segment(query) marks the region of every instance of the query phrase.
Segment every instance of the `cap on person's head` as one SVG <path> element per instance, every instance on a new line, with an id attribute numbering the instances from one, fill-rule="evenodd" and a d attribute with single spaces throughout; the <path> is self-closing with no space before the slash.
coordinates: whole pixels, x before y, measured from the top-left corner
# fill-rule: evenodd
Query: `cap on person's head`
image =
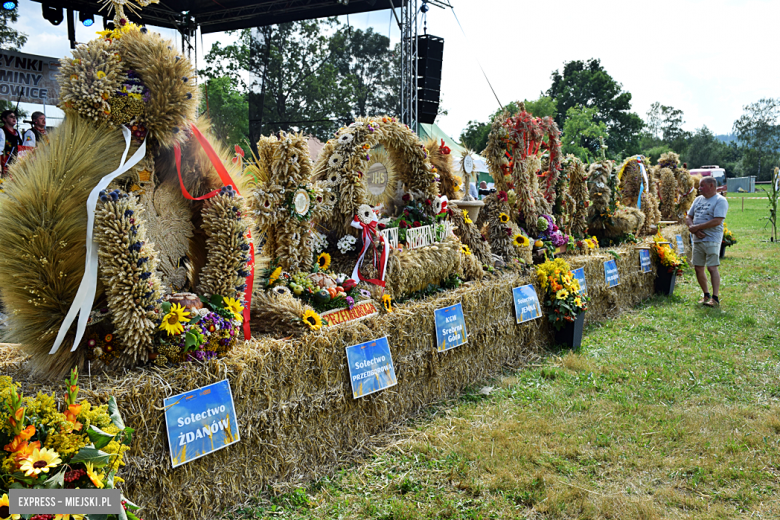
<path id="1" fill-rule="evenodd" d="M 4 122 L 5 118 L 12 114 L 15 116 L 16 116 L 16 112 L 13 110 L 5 110 L 1 113 L 0 114 L 0 120 L 1 118 Z"/>
<path id="2" fill-rule="evenodd" d="M 44 113 L 39 111 L 36 111 L 32 113 L 31 117 L 31 121 L 34 122 L 40 117 L 45 115 Z"/>

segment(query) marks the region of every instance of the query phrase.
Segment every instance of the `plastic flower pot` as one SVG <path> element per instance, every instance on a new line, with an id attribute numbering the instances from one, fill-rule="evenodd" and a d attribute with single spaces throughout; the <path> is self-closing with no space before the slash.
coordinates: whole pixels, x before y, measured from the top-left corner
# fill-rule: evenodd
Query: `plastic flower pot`
<path id="1" fill-rule="evenodd" d="M 722 242 L 721 244 L 719 258 L 724 258 L 726 254 L 726 246 L 725 242 Z"/>
<path id="2" fill-rule="evenodd" d="M 568 321 L 560 330 L 554 330 L 554 341 L 555 345 L 563 345 L 569 348 L 578 348 L 581 346 L 584 326 L 584 312 L 580 312 L 572 323 Z"/>
<path id="3" fill-rule="evenodd" d="M 665 266 L 658 266 L 657 276 L 655 282 L 655 293 L 667 296 L 671 296 L 674 291 L 675 284 L 677 273 L 675 269 L 670 273 Z"/>

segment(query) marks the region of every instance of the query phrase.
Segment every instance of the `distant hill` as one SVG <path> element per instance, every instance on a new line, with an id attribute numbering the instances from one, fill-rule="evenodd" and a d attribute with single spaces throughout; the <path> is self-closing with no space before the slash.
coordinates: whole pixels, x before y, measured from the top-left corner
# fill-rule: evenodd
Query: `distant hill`
<path id="1" fill-rule="evenodd" d="M 732 142 L 733 141 L 737 141 L 737 137 L 736 134 L 723 134 L 719 135 L 715 135 L 714 137 L 718 140 L 727 144 Z"/>

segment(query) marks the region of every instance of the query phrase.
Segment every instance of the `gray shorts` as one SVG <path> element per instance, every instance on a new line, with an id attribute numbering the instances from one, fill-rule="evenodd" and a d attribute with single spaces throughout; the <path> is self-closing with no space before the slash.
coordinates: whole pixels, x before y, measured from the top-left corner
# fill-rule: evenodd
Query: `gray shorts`
<path id="1" fill-rule="evenodd" d="M 719 266 L 719 259 L 721 242 L 707 241 L 705 242 L 693 242 L 693 256 L 692 260 L 694 266 L 705 266 L 710 267 L 715 266 Z"/>

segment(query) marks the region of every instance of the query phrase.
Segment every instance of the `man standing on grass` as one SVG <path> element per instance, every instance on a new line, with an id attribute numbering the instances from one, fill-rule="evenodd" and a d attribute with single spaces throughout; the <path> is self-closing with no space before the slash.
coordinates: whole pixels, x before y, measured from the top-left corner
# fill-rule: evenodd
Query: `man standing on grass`
<path id="1" fill-rule="evenodd" d="M 719 297 L 720 275 L 718 270 L 720 249 L 723 235 L 723 223 L 727 215 L 728 205 L 727 199 L 717 193 L 717 181 L 711 177 L 706 177 L 701 180 L 699 188 L 701 195 L 696 198 L 686 216 L 686 223 L 693 238 L 693 262 L 698 282 L 704 293 L 699 303 L 709 307 L 718 307 L 720 302 Z M 712 296 L 708 290 L 708 283 L 705 267 L 709 270 L 712 286 Z"/>

